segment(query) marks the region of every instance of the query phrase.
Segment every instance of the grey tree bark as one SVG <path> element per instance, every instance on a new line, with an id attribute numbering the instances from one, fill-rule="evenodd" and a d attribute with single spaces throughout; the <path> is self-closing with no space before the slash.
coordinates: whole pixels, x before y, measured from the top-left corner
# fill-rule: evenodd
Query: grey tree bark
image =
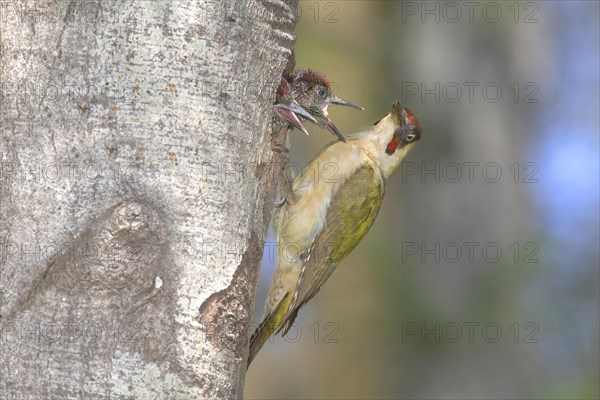
<path id="1" fill-rule="evenodd" d="M 0 4 L 0 394 L 7 399 L 38 398 L 242 398 L 248 338 L 256 282 L 275 189 L 277 162 L 271 150 L 271 110 L 275 89 L 294 42 L 297 1 L 265 0 L 90 1 L 13 1 Z"/>

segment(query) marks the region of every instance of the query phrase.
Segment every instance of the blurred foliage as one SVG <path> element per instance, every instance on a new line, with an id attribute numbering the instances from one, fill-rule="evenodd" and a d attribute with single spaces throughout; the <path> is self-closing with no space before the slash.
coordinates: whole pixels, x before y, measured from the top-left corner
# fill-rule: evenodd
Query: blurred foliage
<path id="1" fill-rule="evenodd" d="M 414 111 L 424 128 L 423 138 L 402 169 L 390 179 L 381 213 L 367 237 L 342 263 L 320 293 L 299 313 L 297 337 L 268 342 L 247 373 L 245 397 L 249 399 L 326 398 L 599 398 L 599 357 L 598 98 L 598 2 L 494 2 L 503 14 L 497 23 L 481 15 L 485 2 L 476 7 L 472 23 L 464 5 L 460 19 L 442 2 L 348 1 L 300 1 L 302 17 L 297 27 L 297 65 L 324 72 L 336 85 L 340 97 L 365 106 L 365 112 L 331 107 L 333 120 L 343 133 L 363 129 L 387 113 L 395 98 Z M 311 126 L 309 138 L 296 131 L 292 133 L 292 160 L 303 166 L 333 137 Z M 434 91 L 436 82 L 451 89 L 453 84 L 463 88 L 462 97 L 453 102 L 453 92 L 409 95 L 406 90 L 423 84 Z M 273 266 L 266 261 L 261 276 L 255 321 L 259 321 Z M 503 89 L 500 101 L 492 102 L 481 90 L 489 82 Z M 482 171 L 482 165 L 497 163 L 503 175 L 495 182 Z M 477 82 L 473 101 L 469 100 L 465 82 Z M 423 8 L 440 11 L 439 23 L 433 14 L 420 15 Z M 465 243 L 479 243 L 471 260 Z M 468 163 L 480 163 L 470 181 Z M 497 261 L 490 261 L 497 246 L 503 253 Z M 461 179 L 453 179 L 456 165 L 460 166 Z M 488 243 L 491 256 L 481 252 Z M 441 171 L 423 175 L 424 169 Z M 496 326 L 502 329 L 494 342 Z M 462 334 L 456 339 L 456 325 Z"/>

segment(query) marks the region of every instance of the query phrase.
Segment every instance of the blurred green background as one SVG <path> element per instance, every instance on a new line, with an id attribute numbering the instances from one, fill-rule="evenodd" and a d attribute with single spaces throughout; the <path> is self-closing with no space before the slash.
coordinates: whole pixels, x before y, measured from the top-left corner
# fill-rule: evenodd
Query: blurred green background
<path id="1" fill-rule="evenodd" d="M 488 398 L 598 399 L 599 390 L 599 2 L 539 2 L 301 1 L 296 46 L 297 66 L 319 70 L 331 78 L 341 98 L 363 105 L 366 111 L 330 107 L 333 119 L 342 132 L 360 131 L 389 112 L 396 98 L 419 118 L 424 132 L 420 143 L 390 180 L 380 215 L 368 235 L 345 260 L 317 296 L 302 309 L 288 339 L 278 337 L 266 344 L 247 374 L 245 395 L 247 399 Z M 291 157 L 296 165 L 305 165 L 333 136 L 312 126 L 309 138 L 294 130 Z M 259 284 L 255 322 L 260 320 L 273 266 L 273 236 L 268 243 Z"/>

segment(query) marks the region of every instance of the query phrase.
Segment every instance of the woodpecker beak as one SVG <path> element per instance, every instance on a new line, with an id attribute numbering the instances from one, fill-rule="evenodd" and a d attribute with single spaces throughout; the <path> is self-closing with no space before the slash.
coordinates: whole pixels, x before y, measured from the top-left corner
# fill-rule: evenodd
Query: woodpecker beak
<path id="1" fill-rule="evenodd" d="M 324 123 L 326 128 L 337 137 L 340 141 L 345 142 L 347 142 L 345 138 L 331 120 L 327 114 L 326 116 L 323 120 Z"/>
<path id="2" fill-rule="evenodd" d="M 333 95 L 331 99 L 328 100 L 329 103 L 339 105 L 346 106 L 361 110 L 365 110 L 364 109 L 363 107 L 358 105 L 341 99 L 334 95 Z"/>
<path id="3" fill-rule="evenodd" d="M 316 124 L 317 122 L 315 118 L 310 114 L 294 99 L 292 99 L 290 103 L 287 107 L 288 110 L 291 111 L 297 115 L 303 117 Z"/>
<path id="4" fill-rule="evenodd" d="M 325 103 L 320 106 L 320 113 L 319 118 L 321 122 L 320 126 L 328 130 L 338 138 L 341 142 L 346 142 L 346 140 L 339 130 L 335 125 L 331 119 L 329 115 L 328 110 L 329 103 Z"/>
<path id="5" fill-rule="evenodd" d="M 292 100 L 289 105 L 282 104 L 278 104 L 274 105 L 273 110 L 279 117 L 285 120 L 301 131 L 308 135 L 308 132 L 299 119 L 298 116 L 305 118 L 315 123 L 318 123 L 311 115 L 294 100 Z"/>

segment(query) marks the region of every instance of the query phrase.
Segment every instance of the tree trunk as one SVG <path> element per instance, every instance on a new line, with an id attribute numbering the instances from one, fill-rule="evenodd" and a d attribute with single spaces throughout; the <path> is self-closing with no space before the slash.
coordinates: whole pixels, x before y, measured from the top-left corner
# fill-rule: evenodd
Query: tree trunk
<path id="1" fill-rule="evenodd" d="M 271 149 L 271 110 L 276 86 L 292 47 L 297 1 L 249 0 L 230 2 L 203 0 L 153 1 L 85 1 L 27 2 L 3 2 L 0 6 L 0 185 L 0 392 L 3 398 L 240 398 L 243 392 L 249 328 L 262 250 L 273 202 L 276 164 Z"/>

